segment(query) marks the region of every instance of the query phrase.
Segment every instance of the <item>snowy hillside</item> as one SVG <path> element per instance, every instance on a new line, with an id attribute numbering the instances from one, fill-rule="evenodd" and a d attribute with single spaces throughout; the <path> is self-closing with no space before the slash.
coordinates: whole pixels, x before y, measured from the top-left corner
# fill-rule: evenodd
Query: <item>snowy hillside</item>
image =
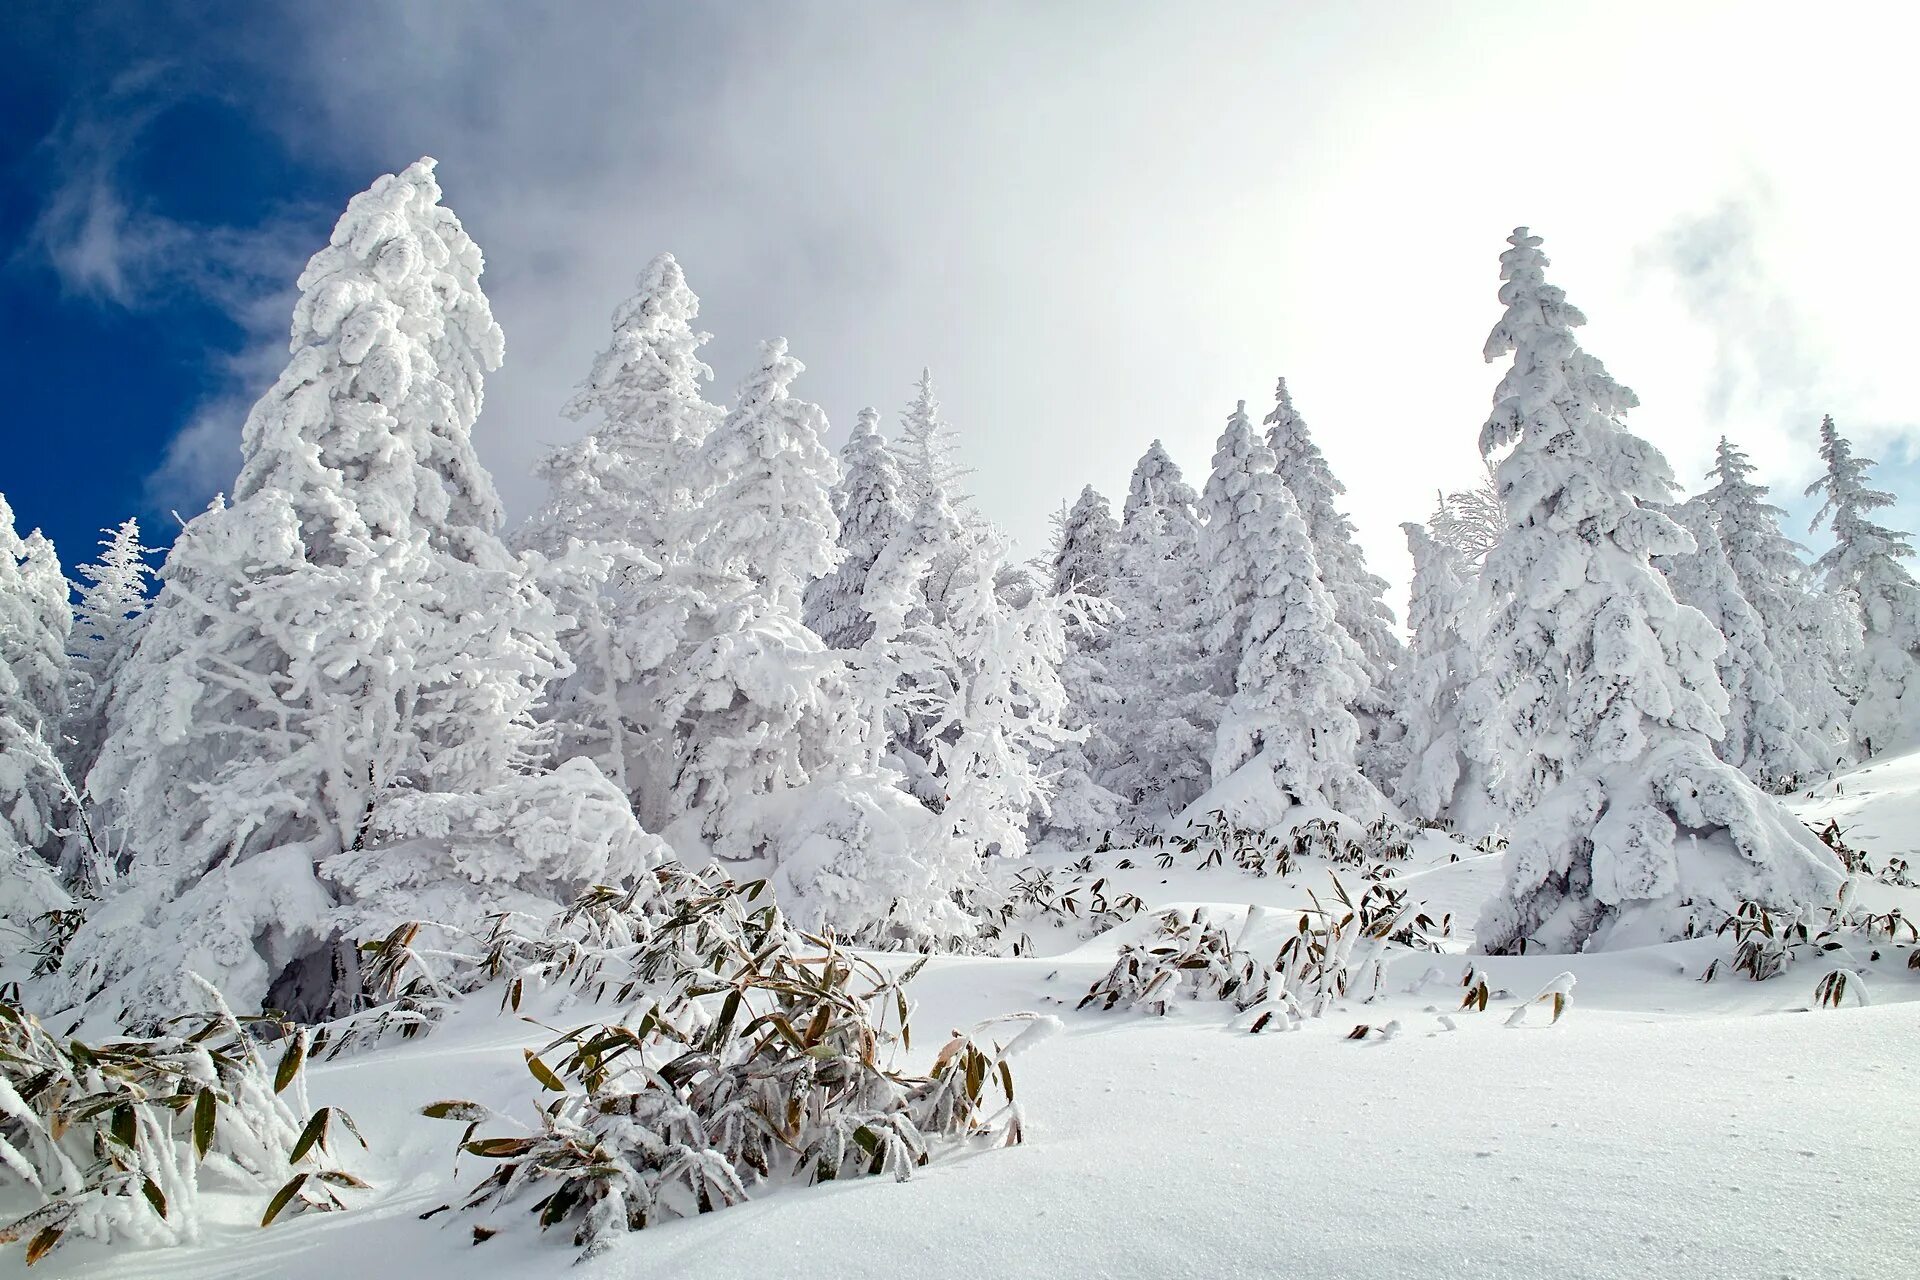
<path id="1" fill-rule="evenodd" d="M 1920 896 L 1907 863 L 1919 784 L 1920 616 L 1907 536 L 1873 519 L 1891 501 L 1829 417 L 1818 436 L 1832 549 L 1807 565 L 1738 446 L 1722 441 L 1709 489 L 1687 500 L 1661 451 L 1625 424 L 1639 399 L 1576 340 L 1582 325 L 1528 227 L 1507 236 L 1486 360 L 1504 366 L 1478 440 L 1489 481 L 1405 530 L 1416 564 L 1405 640 L 1286 379 L 1260 421 L 1238 400 L 1198 491 L 1155 441 L 1119 507 L 1084 487 L 1043 558 L 1022 563 L 974 503 L 956 434 L 923 370 L 891 444 L 868 409 L 838 459 L 785 338 L 764 339 L 727 405 L 710 401 L 699 302 L 671 253 L 649 260 L 565 412 L 590 424 L 540 463 L 545 503 L 514 529 L 471 435 L 506 344 L 481 285 L 484 261 L 425 157 L 356 196 L 298 280 L 286 368 L 245 419 L 240 473 L 152 569 L 133 520 L 70 583 L 49 540 L 0 518 L 0 1268 L 116 1276 L 546 1275 L 577 1257 L 604 1276 L 1069 1274 L 1870 1275 L 1920 1261 L 1905 1188 L 1920 1006 Z"/>
<path id="2" fill-rule="evenodd" d="M 1021 1008 L 1058 1014 L 1065 1030 L 1015 1058 L 1027 1141 L 1007 1150 L 947 1153 L 903 1184 L 886 1179 L 780 1190 L 710 1216 L 661 1223 L 575 1270 L 564 1228 L 542 1233 L 524 1202 L 482 1214 L 429 1213 L 477 1183 L 486 1161 L 453 1157 L 454 1129 L 417 1111 L 435 1098 L 462 1097 L 530 1120 L 537 1091 L 521 1056 L 553 1038 L 544 1028 L 497 1013 L 498 990 L 477 993 L 428 1038 L 355 1052 L 309 1070 L 313 1103 L 348 1110 L 372 1145 L 356 1168 L 373 1186 L 347 1214 L 303 1216 L 260 1231 L 258 1196 L 213 1198 L 201 1244 L 116 1256 L 80 1241 L 40 1265 L 47 1274 L 108 1277 L 552 1276 L 733 1277 L 744 1267 L 856 1277 L 1004 1275 L 1139 1276 L 1901 1276 L 1920 1253 L 1920 1223 L 1911 1212 L 1912 1099 L 1920 1095 L 1920 973 L 1904 968 L 1904 948 L 1855 947 L 1872 1005 L 1814 1009 L 1825 961 L 1803 960 L 1766 983 L 1727 973 L 1724 937 L 1581 956 L 1463 957 L 1473 939 L 1457 926 L 1438 951 L 1391 947 L 1381 995 L 1340 1001 L 1293 1032 L 1247 1033 L 1248 1018 L 1218 1000 L 1174 999 L 1166 1015 L 1074 1008 L 1126 943 L 1148 936 L 1160 909 L 1202 906 L 1237 925 L 1248 906 L 1271 908 L 1272 942 L 1336 875 L 1357 889 L 1357 871 L 1308 855 L 1285 878 L 1208 864 L 1206 843 L 1160 867 L 1157 850 L 1110 849 L 1091 859 L 1109 897 L 1137 894 L 1148 908 L 1082 942 L 1079 924 L 1035 920 L 1028 957 L 934 957 L 911 985 L 922 1060 L 947 1030 Z M 1920 800 L 1920 753 L 1845 774 L 1798 807 L 1812 820 L 1833 814 L 1884 857 Z M 1499 857 L 1427 834 L 1389 879 L 1435 919 L 1467 920 L 1499 881 Z M 614 1014 L 546 994 L 529 998 L 521 1012 L 555 1029 Z M 1920 914 L 1920 890 L 1868 882 L 1860 890 L 1869 908 Z M 1526 1001 L 1565 973 L 1574 978 L 1565 1015 Z M 1471 963 L 1487 977 L 1488 1007 L 1463 1011 L 1461 976 Z M 17 1254 L 0 1261 L 0 1275 L 23 1274 Z M 1059 862 L 1058 883 L 1088 882 Z M 474 1244 L 476 1224 L 500 1233 Z"/>

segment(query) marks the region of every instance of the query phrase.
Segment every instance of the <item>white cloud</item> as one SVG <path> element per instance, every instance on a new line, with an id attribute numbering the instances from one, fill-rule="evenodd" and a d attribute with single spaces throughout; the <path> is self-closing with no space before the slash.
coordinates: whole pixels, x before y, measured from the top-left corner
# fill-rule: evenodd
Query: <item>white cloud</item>
<path id="1" fill-rule="evenodd" d="M 316 7 L 284 71 L 287 137 L 371 178 L 430 152 L 450 200 L 489 255 L 488 289 L 508 336 L 508 366 L 492 381 L 478 441 L 512 506 L 531 505 L 530 461 L 573 430 L 558 409 L 604 339 L 606 315 L 653 252 L 674 250 L 703 298 L 724 396 L 759 338 L 781 332 L 810 367 L 800 386 L 845 426 L 862 403 L 897 409 L 922 363 L 933 366 L 992 514 L 1035 548 L 1049 512 L 1087 480 L 1116 493 L 1146 441 L 1161 436 L 1199 482 L 1222 420 L 1240 396 L 1258 406 L 1283 372 L 1344 481 L 1369 555 L 1387 577 L 1405 577 L 1398 521 L 1430 510 L 1433 488 L 1473 479 L 1473 440 L 1498 374 L 1476 358 L 1496 311 L 1496 258 L 1509 227 L 1525 220 L 1546 236 L 1556 279 L 1593 318 L 1588 343 L 1646 402 L 1635 423 L 1692 479 L 1722 430 L 1746 435 L 1777 480 L 1799 479 L 1813 466 L 1802 394 L 1875 434 L 1912 427 L 1902 385 L 1906 298 L 1920 289 L 1920 250 L 1861 234 L 1883 210 L 1912 209 L 1915 184 L 1904 155 L 1903 11 L 1854 9 L 1772 22 L 1753 5 L 1445 6 L 663 6 L 598 0 L 554 14 L 501 4 Z M 1674 228 L 1686 217 L 1697 261 L 1683 271 Z"/>

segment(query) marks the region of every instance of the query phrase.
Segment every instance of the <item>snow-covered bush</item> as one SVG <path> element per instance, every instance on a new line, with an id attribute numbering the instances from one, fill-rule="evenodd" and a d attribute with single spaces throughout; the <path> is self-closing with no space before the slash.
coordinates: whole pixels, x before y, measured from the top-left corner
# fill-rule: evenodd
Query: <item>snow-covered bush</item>
<path id="1" fill-rule="evenodd" d="M 1333 877 L 1333 907 L 1328 907 L 1309 890 L 1313 906 L 1299 914 L 1296 929 L 1284 931 L 1272 961 L 1261 961 L 1252 949 L 1284 913 L 1251 906 L 1238 930 L 1232 931 L 1203 908 L 1165 913 L 1149 937 L 1123 947 L 1112 968 L 1092 985 L 1077 1007 L 1128 1008 L 1164 1015 L 1182 991 L 1190 998 L 1229 1001 L 1243 1014 L 1241 1025 L 1251 1032 L 1297 1028 L 1305 1019 L 1322 1016 L 1340 999 L 1371 1000 L 1383 987 L 1386 963 L 1383 952 L 1390 941 L 1428 947 L 1428 940 L 1409 932 L 1403 923 L 1412 908 L 1405 893 L 1374 883 L 1355 903 L 1337 877 Z"/>
<path id="2" fill-rule="evenodd" d="M 1906 954 L 1905 967 L 1920 971 L 1920 926 L 1897 907 L 1875 912 L 1855 903 L 1856 879 L 1848 878 L 1834 901 L 1813 910 L 1775 909 L 1755 901 L 1742 901 L 1712 931 L 1732 944 L 1731 954 L 1713 959 L 1701 977 L 1702 982 L 1717 978 L 1723 964 L 1757 982 L 1776 978 L 1803 958 L 1816 957 L 1833 965 L 1816 986 L 1817 1003 L 1838 1007 L 1851 987 L 1857 1001 L 1865 1003 L 1863 975 L 1869 962 L 1883 960 L 1883 949 Z"/>
<path id="3" fill-rule="evenodd" d="M 1164 1016 L 1177 998 L 1229 1000 L 1240 1010 L 1267 1000 L 1272 968 L 1258 960 L 1241 944 L 1262 918 L 1259 908 L 1250 908 L 1239 930 L 1232 934 L 1204 908 L 1168 912 L 1160 918 L 1155 932 L 1143 941 L 1124 945 L 1110 970 L 1094 982 L 1076 1007 L 1096 1005 L 1104 1012 L 1120 1007 Z"/>
<path id="4" fill-rule="evenodd" d="M 579 1027 L 525 1056 L 541 1089 L 560 1095 L 539 1106 L 535 1126 L 521 1135 L 473 1137 L 476 1126 L 496 1117 L 475 1104 L 454 1100 L 431 1104 L 425 1114 L 467 1122 L 462 1151 L 499 1163 L 467 1200 L 468 1209 L 529 1196 L 541 1227 L 572 1223 L 584 1257 L 604 1252 L 626 1231 L 743 1202 L 754 1184 L 790 1180 L 810 1183 L 884 1172 L 904 1180 L 942 1146 L 961 1143 L 1014 1144 L 1022 1138 L 1008 1059 L 1049 1022 L 1017 1015 L 954 1037 L 936 1056 L 927 1075 L 906 1074 L 890 1066 L 894 1044 L 909 1045 L 907 985 L 919 963 L 896 975 L 841 948 L 832 936 L 797 933 L 773 904 L 753 906 L 758 887 L 715 881 L 705 896 L 680 895 L 678 909 L 629 950 L 632 969 L 645 983 L 617 1022 Z"/>
<path id="5" fill-rule="evenodd" d="M 122 1037 L 91 1044 L 52 1035 L 16 1002 L 0 998 L 0 1185 L 18 1180 L 42 1203 L 0 1228 L 0 1244 L 24 1241 L 29 1264 L 74 1236 L 139 1246 L 173 1245 L 199 1238 L 202 1180 L 267 1192 L 263 1226 L 293 1210 L 344 1208 L 340 1191 L 367 1185 L 341 1165 L 336 1147 L 359 1135 L 348 1115 L 327 1107 L 308 1114 L 304 1084 L 305 1033 L 287 1039 L 276 1066 L 268 1067 L 260 1042 L 208 984 L 200 989 L 212 1012 L 171 1019 L 151 1038 Z"/>

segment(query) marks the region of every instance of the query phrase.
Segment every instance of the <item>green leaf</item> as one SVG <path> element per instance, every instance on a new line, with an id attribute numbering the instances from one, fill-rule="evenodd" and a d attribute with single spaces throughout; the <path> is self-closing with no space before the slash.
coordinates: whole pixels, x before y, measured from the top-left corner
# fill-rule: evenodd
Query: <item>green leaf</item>
<path id="1" fill-rule="evenodd" d="M 297 1163 L 318 1143 L 324 1150 L 324 1138 L 332 1108 L 323 1108 L 314 1113 L 299 1136 L 289 1158 L 291 1163 Z"/>
<path id="2" fill-rule="evenodd" d="M 168 1210 L 166 1198 L 156 1183 L 150 1178 L 142 1178 L 142 1192 L 148 1202 L 162 1219 L 166 1219 Z"/>
<path id="3" fill-rule="evenodd" d="M 530 1072 L 546 1089 L 557 1092 L 566 1092 L 566 1085 L 554 1071 L 530 1050 L 522 1050 Z"/>
<path id="4" fill-rule="evenodd" d="M 308 1179 L 309 1175 L 303 1172 L 295 1175 L 277 1192 L 270 1202 L 261 1222 L 263 1228 L 270 1225 L 295 1197 Z"/>
<path id="5" fill-rule="evenodd" d="M 208 1154 L 215 1136 L 217 1109 L 217 1097 L 211 1089 L 203 1088 L 197 1094 L 194 1105 L 193 1130 L 194 1147 L 198 1156 L 202 1159 Z"/>
<path id="6" fill-rule="evenodd" d="M 123 1102 L 113 1105 L 110 1124 L 110 1136 L 122 1146 L 131 1149 L 137 1144 L 137 1119 L 132 1103 Z"/>
<path id="7" fill-rule="evenodd" d="M 295 1036 L 291 1045 L 281 1060 L 276 1071 L 274 1089 L 276 1093 L 282 1092 L 291 1084 L 303 1065 L 306 1052 L 306 1033 L 302 1031 Z"/>

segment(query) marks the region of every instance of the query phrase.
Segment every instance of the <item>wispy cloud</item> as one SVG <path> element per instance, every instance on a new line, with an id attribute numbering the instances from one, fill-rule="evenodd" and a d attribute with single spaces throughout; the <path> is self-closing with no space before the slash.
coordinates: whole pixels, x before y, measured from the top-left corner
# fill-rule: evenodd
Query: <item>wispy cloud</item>
<path id="1" fill-rule="evenodd" d="M 208 391 L 192 409 L 148 483 L 148 502 L 160 510 L 176 505 L 196 506 L 233 477 L 245 410 L 284 362 L 286 326 L 299 265 L 312 248 L 311 211 L 280 209 L 254 225 L 211 225 L 172 218 L 127 184 L 126 173 L 157 120 L 182 99 L 172 67 L 154 61 L 118 75 L 102 92 L 76 102 L 39 148 L 51 174 L 39 215 L 14 260 L 51 269 L 69 295 L 130 312 L 152 311 L 189 301 L 209 306 L 226 316 L 239 333 L 239 346 L 207 355 Z"/>

